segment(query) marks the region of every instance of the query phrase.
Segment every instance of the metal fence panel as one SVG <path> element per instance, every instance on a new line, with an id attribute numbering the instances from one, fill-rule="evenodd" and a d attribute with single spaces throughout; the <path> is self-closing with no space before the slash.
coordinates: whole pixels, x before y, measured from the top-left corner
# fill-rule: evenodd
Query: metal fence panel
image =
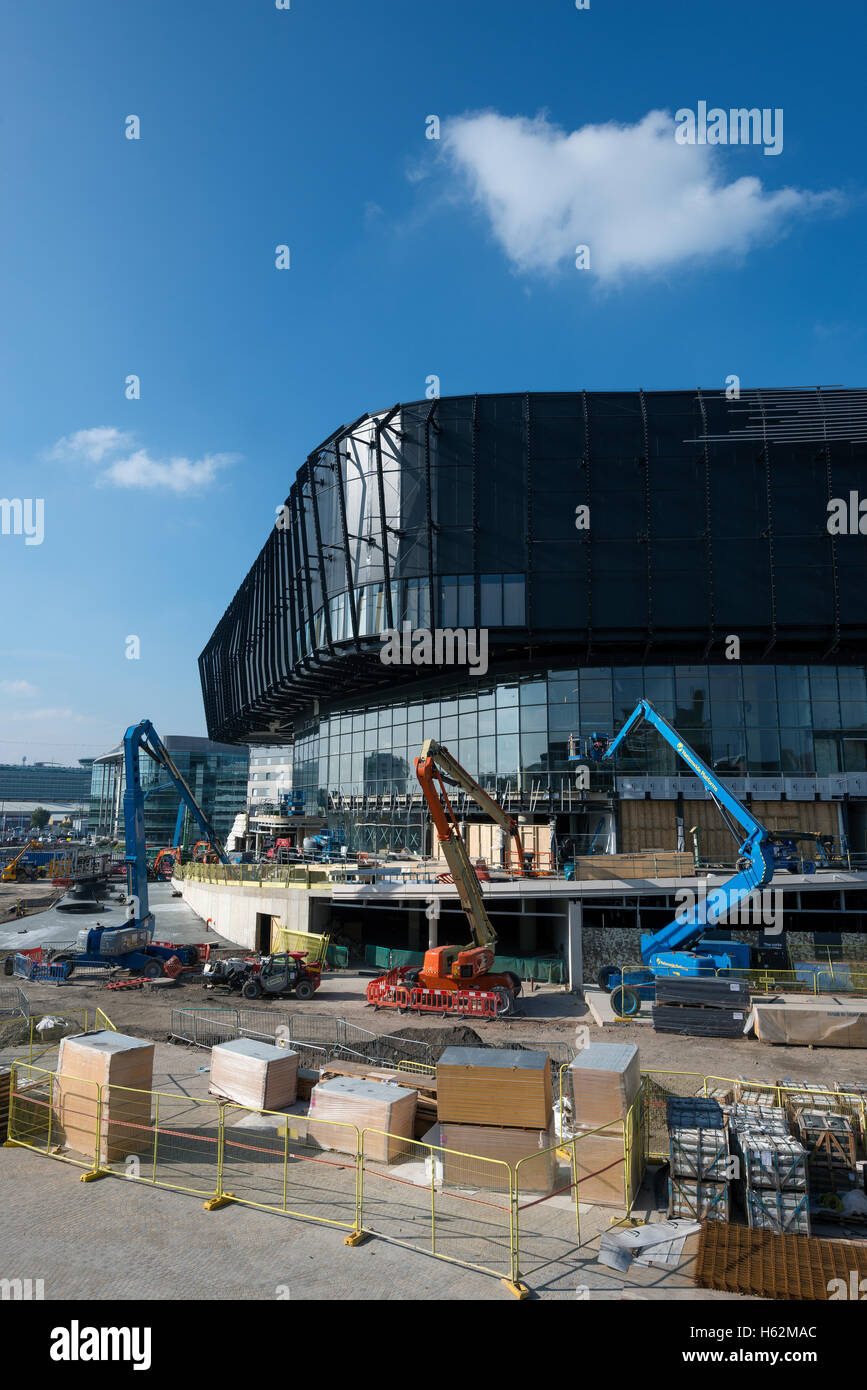
<path id="1" fill-rule="evenodd" d="M 225 1198 L 250 1206 L 354 1230 L 358 1228 L 360 1211 L 358 1154 L 360 1147 L 359 1132 L 354 1125 L 317 1119 L 312 1126 L 307 1116 L 268 1111 L 253 1111 L 235 1104 L 224 1107 L 222 1191 Z"/>
<path id="2" fill-rule="evenodd" d="M 101 1171 L 119 1174 L 129 1179 L 210 1198 L 217 1197 L 220 1185 L 221 1107 L 219 1101 L 112 1085 L 102 1086 L 102 1116 L 99 1166 Z"/>

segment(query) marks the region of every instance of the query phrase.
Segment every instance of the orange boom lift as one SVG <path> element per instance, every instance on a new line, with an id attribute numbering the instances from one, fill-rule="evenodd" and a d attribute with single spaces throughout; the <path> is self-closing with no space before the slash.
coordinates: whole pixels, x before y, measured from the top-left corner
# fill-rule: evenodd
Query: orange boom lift
<path id="1" fill-rule="evenodd" d="M 367 989 L 368 1002 L 377 1006 L 478 1017 L 494 1017 L 513 1013 L 515 1001 L 522 987 L 519 978 L 511 972 L 492 974 L 495 954 L 496 934 L 485 907 L 480 882 L 459 832 L 458 824 L 445 787 L 446 780 L 462 788 L 514 841 L 517 851 L 518 873 L 523 877 L 526 857 L 516 821 L 499 806 L 440 744 L 428 739 L 415 763 L 416 774 L 427 803 L 436 833 L 472 931 L 473 942 L 465 947 L 450 945 L 431 947 L 425 954 L 421 969 L 398 968 L 371 982 Z"/>

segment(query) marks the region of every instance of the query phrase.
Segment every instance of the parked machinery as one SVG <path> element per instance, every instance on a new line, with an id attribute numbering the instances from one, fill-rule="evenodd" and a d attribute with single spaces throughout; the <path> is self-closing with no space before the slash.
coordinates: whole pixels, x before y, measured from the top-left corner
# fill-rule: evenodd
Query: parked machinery
<path id="1" fill-rule="evenodd" d="M 497 937 L 485 907 L 480 881 L 460 834 L 458 824 L 445 787 L 447 781 L 462 788 L 514 839 L 521 874 L 527 860 L 516 822 L 473 779 L 442 745 L 427 739 L 415 764 L 416 774 L 425 797 L 438 838 L 472 932 L 473 941 L 465 947 L 450 945 L 432 947 L 425 953 L 423 965 L 418 969 L 399 968 L 371 982 L 367 988 L 367 1002 L 377 1007 L 390 1007 L 417 1012 L 439 1012 L 481 1017 L 512 1014 L 522 983 L 512 972 L 493 973 Z"/>
<path id="2" fill-rule="evenodd" d="M 244 958 L 232 957 L 207 962 L 203 972 L 205 989 L 220 989 L 230 992 L 240 992 L 245 999 L 254 1000 L 271 997 L 284 997 L 291 994 L 300 1001 L 311 1000 L 321 981 L 321 966 L 317 963 L 308 963 L 305 953 L 280 952 L 269 955 Z"/>

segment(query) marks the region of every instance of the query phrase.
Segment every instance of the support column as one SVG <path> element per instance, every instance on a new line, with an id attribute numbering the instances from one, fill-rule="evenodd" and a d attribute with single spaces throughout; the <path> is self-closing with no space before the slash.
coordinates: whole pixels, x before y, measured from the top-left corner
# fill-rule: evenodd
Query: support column
<path id="1" fill-rule="evenodd" d="M 569 900 L 567 919 L 567 955 L 568 987 L 572 991 L 583 995 L 583 916 L 582 903 L 578 900 Z"/>
<path id="2" fill-rule="evenodd" d="M 519 919 L 519 955 L 524 956 L 529 956 L 535 953 L 537 946 L 537 932 L 535 916 L 522 910 Z"/>

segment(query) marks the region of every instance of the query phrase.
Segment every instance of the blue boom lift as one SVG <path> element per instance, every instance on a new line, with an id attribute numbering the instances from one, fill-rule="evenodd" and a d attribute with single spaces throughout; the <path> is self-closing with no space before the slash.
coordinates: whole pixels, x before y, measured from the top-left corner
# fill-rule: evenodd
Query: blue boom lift
<path id="1" fill-rule="evenodd" d="M 653 726 L 702 781 L 739 845 L 736 875 L 723 884 L 712 888 L 659 932 L 641 934 L 641 953 L 645 969 L 625 972 L 608 966 L 600 974 L 599 983 L 611 991 L 614 1011 L 627 1018 L 638 1012 L 642 998 L 653 998 L 656 977 L 714 975 L 724 970 L 749 968 L 752 960 L 749 944 L 704 937 L 704 932 L 726 917 L 739 902 L 761 891 L 772 880 L 776 861 L 775 838 L 723 785 L 703 761 L 646 699 L 642 699 L 602 756 L 612 758 L 629 735 L 645 721 Z M 780 859 L 789 859 L 789 849 L 780 844 Z"/>
<path id="2" fill-rule="evenodd" d="M 225 851 L 211 823 L 199 806 L 187 784 L 149 720 L 143 720 L 127 729 L 123 740 L 125 773 L 124 814 L 127 895 L 130 900 L 128 921 L 122 926 L 99 926 L 79 932 L 73 962 L 77 964 L 117 966 L 134 970 L 148 977 L 163 975 L 165 962 L 176 955 L 183 964 L 194 964 L 197 958 L 196 946 L 161 946 L 153 944 L 154 918 L 149 908 L 143 793 L 140 774 L 140 755 L 142 750 L 161 767 L 200 827 L 203 834 L 222 863 L 229 863 Z"/>

